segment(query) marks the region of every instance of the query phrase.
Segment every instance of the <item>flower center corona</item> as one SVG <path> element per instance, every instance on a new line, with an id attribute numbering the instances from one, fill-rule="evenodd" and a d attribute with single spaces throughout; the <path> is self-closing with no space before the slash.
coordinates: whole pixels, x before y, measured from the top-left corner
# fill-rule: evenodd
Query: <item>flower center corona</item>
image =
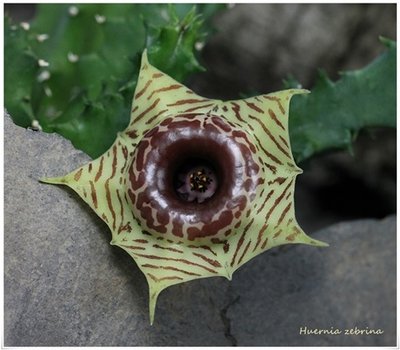
<path id="1" fill-rule="evenodd" d="M 234 232 L 234 228 L 241 220 L 243 213 L 247 213 L 250 205 L 256 195 L 256 187 L 260 184 L 261 168 L 254 156 L 255 148 L 250 142 L 245 132 L 229 124 L 223 117 L 210 114 L 187 113 L 165 119 L 144 135 L 136 148 L 133 161 L 127 174 L 128 186 L 128 195 L 130 199 L 133 213 L 143 229 L 156 236 L 168 235 L 169 239 L 175 239 L 193 241 L 207 238 L 224 239 Z"/>
<path id="2" fill-rule="evenodd" d="M 212 181 L 211 177 L 206 175 L 206 171 L 203 167 L 203 169 L 196 171 L 191 174 L 190 175 L 189 180 L 190 178 L 190 183 L 191 191 L 205 192 L 207 189 L 207 187 Z"/>
<path id="3" fill-rule="evenodd" d="M 184 168 L 179 171 L 178 176 L 177 186 L 176 190 L 180 198 L 186 201 L 202 203 L 207 199 L 212 197 L 216 191 L 218 186 L 218 179 L 211 167 L 206 165 L 198 165 Z"/>

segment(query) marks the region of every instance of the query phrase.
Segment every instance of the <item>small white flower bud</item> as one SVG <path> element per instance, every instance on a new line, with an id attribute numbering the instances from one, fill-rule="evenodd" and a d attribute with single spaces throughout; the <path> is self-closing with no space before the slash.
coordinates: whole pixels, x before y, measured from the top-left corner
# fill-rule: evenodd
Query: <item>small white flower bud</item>
<path id="1" fill-rule="evenodd" d="M 39 74 L 37 78 L 38 82 L 40 82 L 40 83 L 45 81 L 49 79 L 51 75 L 49 71 L 45 70 L 43 71 Z"/>
<path id="2" fill-rule="evenodd" d="M 33 120 L 31 124 L 31 128 L 36 131 L 42 131 L 42 128 L 39 122 L 37 121 L 39 120 Z"/>
<path id="3" fill-rule="evenodd" d="M 205 44 L 203 43 L 205 42 L 196 42 L 195 44 L 195 48 L 197 51 L 201 51 L 203 48 Z"/>
<path id="4" fill-rule="evenodd" d="M 43 42 L 49 38 L 49 35 L 47 34 L 40 34 L 36 36 L 37 41 L 39 42 Z"/>
<path id="5" fill-rule="evenodd" d="M 38 61 L 38 65 L 41 67 L 48 67 L 49 65 L 50 64 L 46 61 L 42 59 L 39 59 Z"/>
<path id="6" fill-rule="evenodd" d="M 30 28 L 30 24 L 27 22 L 21 22 L 20 25 L 24 30 L 28 31 Z"/>
<path id="7" fill-rule="evenodd" d="M 70 6 L 68 10 L 70 16 L 74 17 L 78 15 L 79 14 L 79 10 L 78 7 L 74 6 Z"/>
<path id="8" fill-rule="evenodd" d="M 79 56 L 71 52 L 69 52 L 67 56 L 69 62 L 74 63 L 78 62 L 79 58 Z"/>
<path id="9" fill-rule="evenodd" d="M 106 21 L 106 17 L 98 14 L 96 14 L 95 17 L 95 19 L 98 24 L 102 24 Z"/>

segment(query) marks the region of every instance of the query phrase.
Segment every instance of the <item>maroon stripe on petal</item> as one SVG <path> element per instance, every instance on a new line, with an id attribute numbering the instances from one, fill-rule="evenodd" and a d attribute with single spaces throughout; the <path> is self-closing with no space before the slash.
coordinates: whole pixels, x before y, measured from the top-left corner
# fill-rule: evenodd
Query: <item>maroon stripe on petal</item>
<path id="1" fill-rule="evenodd" d="M 183 87 L 182 85 L 178 84 L 174 84 L 169 86 L 160 88 L 152 91 L 152 92 L 147 98 L 147 100 L 150 100 L 153 96 L 153 95 L 157 93 L 169 91 L 178 89 Z"/>
<path id="2" fill-rule="evenodd" d="M 255 103 L 247 102 L 245 100 L 246 105 L 250 108 L 254 110 L 259 113 L 263 113 L 265 112 L 254 104 Z"/>
<path id="3" fill-rule="evenodd" d="M 144 250 L 147 248 L 140 246 L 126 245 L 120 244 L 120 246 L 128 249 L 135 250 Z"/>
<path id="4" fill-rule="evenodd" d="M 153 245 L 154 248 L 166 250 L 174 252 L 183 254 L 183 251 L 170 247 L 166 247 L 160 246 L 156 244 Z"/>
<path id="5" fill-rule="evenodd" d="M 236 103 L 235 102 L 231 102 L 232 106 L 233 105 L 232 109 L 234 112 L 237 119 L 242 122 L 246 122 L 245 121 L 241 116 L 240 111 L 240 105 L 239 105 Z"/>
<path id="6" fill-rule="evenodd" d="M 210 252 L 215 256 L 217 256 L 217 254 L 208 246 L 203 245 L 201 246 L 190 245 L 187 247 L 192 248 L 197 249 L 197 248 L 206 250 Z"/>
<path id="7" fill-rule="evenodd" d="M 238 262 L 238 266 L 240 264 L 246 253 L 249 248 L 249 247 L 251 243 L 251 239 L 246 246 Z"/>
<path id="8" fill-rule="evenodd" d="M 268 200 L 270 199 L 274 192 L 274 189 L 272 189 L 267 195 L 265 199 L 260 207 L 257 211 L 257 214 L 259 214 L 264 208 Z"/>
<path id="9" fill-rule="evenodd" d="M 268 111 L 268 113 L 271 118 L 281 129 L 285 131 L 285 127 L 283 125 L 278 119 L 275 114 L 270 108 Z"/>
<path id="10" fill-rule="evenodd" d="M 271 133 L 262 122 L 258 118 L 251 115 L 249 115 L 250 118 L 258 122 L 262 128 L 263 130 L 277 147 L 278 149 L 288 157 L 290 158 L 290 156 L 287 150 L 286 150 L 282 147 Z"/>
<path id="11" fill-rule="evenodd" d="M 147 119 L 146 124 L 150 124 L 162 114 L 168 111 L 168 109 L 165 109 L 159 112 L 159 113 L 152 117 L 148 120 Z"/>
<path id="12" fill-rule="evenodd" d="M 142 90 L 141 90 L 135 95 L 135 99 L 137 99 L 141 97 L 146 91 L 149 86 L 152 82 L 152 80 L 148 80 Z"/>
<path id="13" fill-rule="evenodd" d="M 160 278 L 158 278 L 153 275 L 149 273 L 146 274 L 150 277 L 150 278 L 156 282 L 159 282 L 165 280 L 183 280 L 183 278 L 182 277 L 174 276 L 167 276 Z"/>
<path id="14" fill-rule="evenodd" d="M 171 266 L 161 266 L 149 264 L 143 264 L 142 267 L 148 268 L 161 269 L 174 271 L 183 273 L 184 274 L 195 276 L 200 276 L 202 275 L 192 272 L 188 271 Z"/>
<path id="15" fill-rule="evenodd" d="M 139 121 L 148 113 L 157 106 L 157 105 L 160 101 L 159 97 L 158 99 L 155 100 L 151 106 L 150 106 L 144 111 L 135 118 L 131 124 L 135 123 Z"/>
<path id="16" fill-rule="evenodd" d="M 103 157 L 102 156 L 100 160 L 100 164 L 97 174 L 96 172 L 95 180 L 93 181 L 97 182 L 101 176 L 102 175 L 103 167 L 104 160 L 104 156 Z"/>
<path id="17" fill-rule="evenodd" d="M 185 112 L 192 112 L 202 108 L 205 108 L 210 107 L 214 105 L 214 103 L 208 103 L 210 104 L 206 104 L 190 108 L 184 111 Z"/>
<path id="18" fill-rule="evenodd" d="M 78 181 L 80 178 L 82 174 L 83 168 L 81 168 L 76 174 L 75 172 L 74 179 L 76 181 Z"/>
<path id="19" fill-rule="evenodd" d="M 215 267 L 221 267 L 220 263 L 217 261 L 209 258 L 201 254 L 194 252 L 193 251 L 193 255 L 194 255 L 201 258 L 202 259 L 211 265 Z"/>
<path id="20" fill-rule="evenodd" d="M 112 168 L 112 173 L 110 178 L 113 178 L 115 176 L 117 165 L 117 149 L 116 145 L 114 145 L 112 151 L 113 155 Z"/>
<path id="21" fill-rule="evenodd" d="M 110 191 L 109 184 L 110 179 L 107 179 L 106 183 L 105 181 L 106 195 L 106 196 L 108 207 L 111 213 L 113 219 L 113 223 L 112 225 L 114 231 L 116 226 L 115 220 L 116 222 L 116 215 L 112 204 L 111 195 Z"/>
<path id="22" fill-rule="evenodd" d="M 282 222 L 285 216 L 288 212 L 290 209 L 292 202 L 289 202 L 285 209 L 283 211 L 278 221 L 277 226 L 279 226 Z"/>
<path id="23" fill-rule="evenodd" d="M 202 102 L 209 101 L 209 99 L 185 99 L 183 100 L 179 100 L 174 103 L 169 104 L 166 106 L 170 107 L 173 106 L 177 106 L 185 104 L 190 104 Z"/>
<path id="24" fill-rule="evenodd" d="M 253 247 L 253 252 L 255 251 L 261 242 L 261 239 L 268 226 L 267 222 L 266 224 L 264 224 L 260 231 L 259 231 L 256 244 L 254 248 Z"/>
<path id="25" fill-rule="evenodd" d="M 252 218 L 248 225 L 245 227 L 242 235 L 239 240 L 235 251 L 231 262 L 230 266 L 232 266 L 235 264 L 235 260 L 238 252 L 244 241 L 244 238 L 248 230 L 253 223 L 254 222 L 254 218 Z"/>
<path id="26" fill-rule="evenodd" d="M 267 222 L 269 218 L 273 211 L 283 198 L 285 195 L 287 191 L 291 185 L 293 181 L 293 178 L 288 184 L 284 190 L 278 198 L 277 198 L 272 206 L 266 216 L 266 220 Z"/>
<path id="27" fill-rule="evenodd" d="M 266 95 L 262 96 L 266 99 L 273 101 L 277 103 L 280 110 L 283 115 L 285 113 L 285 109 L 283 107 L 281 103 L 281 100 L 279 98 L 271 96 L 264 96 Z"/>
<path id="28" fill-rule="evenodd" d="M 259 145 L 261 149 L 267 156 L 268 157 L 276 163 L 280 165 L 284 165 L 283 164 L 279 159 L 269 152 L 263 147 L 261 142 L 258 137 L 254 134 L 253 136 L 254 136 Z"/>
<path id="29" fill-rule="evenodd" d="M 98 208 L 97 198 L 96 191 L 94 184 L 90 179 L 89 183 L 91 188 L 91 195 L 93 204 L 96 209 Z"/>
<path id="30" fill-rule="evenodd" d="M 166 257 L 164 257 L 153 255 L 144 254 L 134 253 L 135 255 L 149 259 L 158 260 L 176 261 L 179 262 L 189 265 L 191 265 L 199 267 L 204 269 L 209 272 L 217 274 L 219 273 L 215 270 L 211 269 L 206 266 L 196 263 L 190 261 L 185 259 L 181 259 Z"/>

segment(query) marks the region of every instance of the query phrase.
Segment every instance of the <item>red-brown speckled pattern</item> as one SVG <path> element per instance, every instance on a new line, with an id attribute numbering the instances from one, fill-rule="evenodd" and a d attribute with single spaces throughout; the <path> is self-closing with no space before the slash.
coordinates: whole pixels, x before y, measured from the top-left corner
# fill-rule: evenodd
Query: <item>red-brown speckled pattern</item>
<path id="1" fill-rule="evenodd" d="M 133 213 L 143 229 L 154 235 L 171 235 L 176 239 L 186 239 L 191 241 L 203 237 L 216 237 L 223 238 L 232 233 L 231 229 L 246 213 L 251 214 L 247 209 L 255 196 L 257 186 L 263 183 L 260 166 L 255 156 L 257 151 L 246 133 L 218 116 L 192 113 L 175 116 L 166 119 L 147 133 L 137 146 L 128 174 L 128 194 L 132 204 Z M 176 194 L 173 184 L 173 176 L 177 169 L 184 161 L 193 158 L 208 159 L 216 169 L 220 184 L 214 196 L 202 203 L 184 201 Z"/>

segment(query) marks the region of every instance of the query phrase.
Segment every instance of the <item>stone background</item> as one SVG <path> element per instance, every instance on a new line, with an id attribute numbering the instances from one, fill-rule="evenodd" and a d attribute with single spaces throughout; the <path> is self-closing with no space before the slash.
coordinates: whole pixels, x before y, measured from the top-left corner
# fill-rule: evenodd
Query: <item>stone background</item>
<path id="1" fill-rule="evenodd" d="M 57 135 L 34 132 L 16 126 L 6 117 L 5 127 L 5 346 L 71 346 L 140 345 L 144 346 L 241 345 L 396 345 L 395 216 L 382 221 L 366 220 L 338 224 L 314 234 L 315 238 L 330 242 L 330 248 L 316 248 L 308 246 L 284 246 L 257 257 L 236 272 L 231 283 L 222 278 L 205 279 L 171 287 L 160 295 L 154 326 L 149 326 L 146 281 L 139 269 L 125 252 L 107 244 L 110 239 L 108 228 L 73 192 L 65 188 L 38 183 L 39 177 L 63 174 L 85 163 L 89 157 L 73 148 L 71 144 Z M 383 335 L 345 336 L 310 336 L 299 335 L 300 327 L 327 329 L 331 327 L 340 328 L 383 329 Z"/>
<path id="2" fill-rule="evenodd" d="M 374 139 L 366 131 L 360 134 L 353 157 L 345 152 L 334 152 L 318 156 L 302 164 L 305 173 L 298 178 L 296 190 L 296 213 L 301 226 L 317 238 L 331 243 L 329 248 L 321 249 L 302 246 L 290 246 L 272 250 L 254 259 L 236 272 L 232 282 L 219 278 L 199 280 L 169 288 L 160 295 L 154 327 L 148 325 L 147 287 L 145 279 L 130 257 L 118 248 L 107 245 L 110 238 L 107 227 L 72 192 L 62 188 L 37 183 L 39 177 L 66 173 L 87 161 L 87 157 L 58 136 L 34 132 L 13 126 L 7 118 L 5 124 L 5 232 L 4 237 L 5 269 L 4 342 L 5 346 L 115 345 L 170 346 L 211 345 L 359 345 L 394 346 L 396 342 L 395 218 L 396 202 L 396 130 L 374 129 Z M 395 39 L 396 5 L 298 5 L 257 4 L 236 6 L 214 18 L 216 33 L 200 54 L 208 73 L 192 77 L 188 83 L 196 92 L 215 98 L 235 98 L 241 93 L 270 91 L 281 88 L 281 80 L 291 73 L 306 87 L 312 87 L 317 68 L 325 68 L 333 79 L 339 70 L 361 68 L 384 49 L 377 40 L 379 34 Z M 305 326 L 312 328 L 381 328 L 385 334 L 378 336 L 299 336 L 299 328 Z M 35 11 L 32 5 L 26 5 L 13 12 L 21 20 L 30 19 Z M 336 222 L 364 218 L 356 221 Z"/>
<path id="3" fill-rule="evenodd" d="M 230 282 L 222 278 L 198 280 L 168 288 L 159 297 L 154 327 L 149 325 L 148 312 L 147 284 L 143 275 L 129 256 L 121 249 L 109 245 L 110 236 L 108 228 L 74 193 L 66 188 L 38 183 L 38 179 L 45 176 L 60 175 L 78 167 L 88 160 L 87 156 L 73 148 L 70 142 L 57 135 L 40 133 L 17 127 L 6 117 L 5 122 L 5 340 L 5 346 L 133 346 L 304 345 L 364 345 L 394 346 L 396 342 L 396 221 L 394 215 L 383 220 L 363 220 L 338 224 L 317 232 L 313 236 L 331 244 L 327 249 L 307 246 L 283 246 L 258 256 L 237 271 Z M 337 328 L 382 329 L 383 335 L 336 336 L 330 335 L 299 335 L 300 327 L 326 329 Z"/>

